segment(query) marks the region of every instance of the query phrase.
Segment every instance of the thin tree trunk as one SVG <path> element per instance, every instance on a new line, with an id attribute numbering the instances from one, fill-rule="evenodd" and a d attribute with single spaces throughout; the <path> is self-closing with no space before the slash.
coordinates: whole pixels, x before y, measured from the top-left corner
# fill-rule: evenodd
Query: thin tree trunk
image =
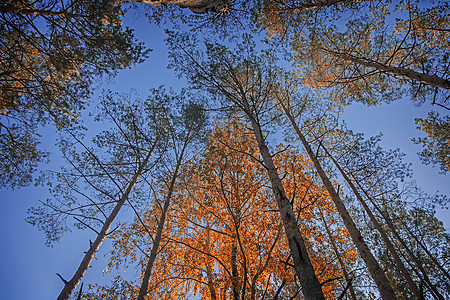
<path id="1" fill-rule="evenodd" d="M 328 151 L 323 145 L 322 147 L 325 151 L 326 155 L 331 159 L 340 172 L 343 177 L 350 187 L 358 200 L 361 204 L 368 215 L 371 221 L 377 230 L 380 234 L 385 244 L 387 249 L 392 256 L 394 260 L 402 275 L 406 281 L 410 290 L 415 296 L 419 300 L 421 296 L 419 290 L 413 280 L 400 257 L 399 256 L 394 246 L 391 242 L 388 236 L 382 226 L 378 221 L 367 204 L 363 199 L 361 195 L 356 187 L 339 164 L 335 159 Z"/>
<path id="2" fill-rule="evenodd" d="M 138 179 L 142 173 L 150 158 L 152 151 L 150 151 L 143 161 L 139 166 L 138 170 L 129 183 L 125 192 L 117 202 L 114 208 L 104 223 L 94 242 L 91 245 L 89 249 L 86 253 L 84 257 L 77 270 L 71 279 L 65 285 L 58 297 L 57 300 L 67 300 L 73 292 L 83 277 L 96 253 L 109 232 L 112 223 L 122 207 L 128 198 Z"/>
<path id="3" fill-rule="evenodd" d="M 410 248 L 399 234 L 391 220 L 389 216 L 386 215 L 370 197 L 365 190 L 360 187 L 366 196 L 371 202 L 374 207 L 379 211 L 381 215 L 385 220 L 392 232 L 396 238 L 401 244 L 403 248 L 413 260 L 418 268 L 421 272 L 424 280 L 430 288 L 434 297 L 439 300 L 444 300 L 444 298 L 432 283 L 428 276 L 428 275 L 419 259 L 416 256 Z"/>
<path id="4" fill-rule="evenodd" d="M 312 162 L 337 209 L 353 241 L 373 278 L 377 286 L 381 296 L 385 300 L 392 300 L 397 299 L 393 289 L 385 275 L 383 270 L 379 265 L 377 261 L 370 251 L 370 250 L 353 220 L 339 196 L 330 180 L 323 169 L 315 154 L 312 150 L 309 144 L 299 128 L 293 117 L 282 102 L 281 100 L 279 102 L 295 130 L 301 142 L 305 148 Z"/>
<path id="5" fill-rule="evenodd" d="M 410 235 L 415 239 L 418 244 L 425 252 L 430 258 L 434 263 L 442 272 L 448 279 L 450 279 L 450 275 L 445 269 L 437 260 L 432 253 L 430 253 L 426 246 L 421 242 L 413 232 L 409 229 L 407 225 L 403 223 L 404 222 L 400 220 L 403 225 Z"/>
<path id="6" fill-rule="evenodd" d="M 206 228 L 207 226 L 207 234 L 206 239 L 205 252 L 208 254 L 206 258 L 206 264 L 207 282 L 208 288 L 210 292 L 210 294 L 211 300 L 216 300 L 217 298 L 214 285 L 213 276 L 213 270 L 211 262 L 210 251 L 210 226 L 208 221 Z"/>
<path id="7" fill-rule="evenodd" d="M 350 296 L 352 300 L 357 300 L 352 284 L 345 265 L 342 259 L 334 239 L 323 215 L 323 212 L 320 210 L 321 215 L 320 215 L 331 244 L 337 258 L 340 266 L 343 272 L 344 279 L 345 279 L 348 286 L 349 286 Z"/>
<path id="8" fill-rule="evenodd" d="M 321 286 L 316 276 L 302 236 L 291 204 L 286 195 L 283 185 L 263 136 L 259 125 L 253 116 L 248 115 L 250 119 L 255 137 L 257 141 L 260 153 L 263 159 L 264 164 L 267 170 L 275 196 L 286 234 L 293 259 L 296 273 L 300 281 L 305 299 L 310 300 L 319 300 L 324 298 Z M 249 113 L 252 110 L 248 109 Z"/>
<path id="9" fill-rule="evenodd" d="M 231 280 L 232 286 L 233 300 L 239 300 L 239 290 L 238 283 L 239 279 L 238 278 L 237 259 L 237 247 L 235 243 L 233 241 L 232 245 L 230 263 L 231 261 L 231 272 L 232 276 Z"/>
<path id="10" fill-rule="evenodd" d="M 439 88 L 450 90 L 450 80 L 449 80 L 433 75 L 417 72 L 413 70 L 401 67 L 395 67 L 383 64 L 372 60 L 360 58 L 350 54 L 346 53 L 342 53 L 323 48 L 315 47 L 313 48 L 316 49 L 354 63 L 362 65 L 366 67 L 373 68 L 380 71 L 394 75 L 403 77 L 429 85 Z"/>
<path id="11" fill-rule="evenodd" d="M 166 218 L 172 195 L 174 190 L 175 184 L 184 154 L 186 148 L 188 143 L 189 138 L 186 138 L 183 148 L 177 160 L 175 169 L 171 179 L 166 197 L 160 219 L 158 225 L 156 233 L 147 265 L 145 270 L 143 279 L 140 288 L 137 300 L 143 300 L 147 293 L 148 287 L 153 265 L 156 260 L 159 248 L 161 242 L 164 225 Z"/>

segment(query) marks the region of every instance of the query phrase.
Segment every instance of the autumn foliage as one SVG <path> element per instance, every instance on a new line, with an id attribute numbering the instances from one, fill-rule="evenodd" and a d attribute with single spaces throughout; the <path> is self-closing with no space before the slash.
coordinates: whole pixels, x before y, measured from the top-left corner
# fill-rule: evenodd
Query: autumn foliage
<path id="1" fill-rule="evenodd" d="M 245 299 L 278 298 L 283 299 L 301 293 L 291 264 L 289 250 L 277 210 L 264 168 L 258 160 L 259 152 L 255 141 L 243 122 L 230 120 L 216 126 L 208 141 L 207 149 L 198 162 L 186 162 L 176 189 L 164 237 L 163 245 L 153 272 L 146 299 L 183 299 L 193 294 L 203 299 L 232 299 L 234 292 Z M 337 298 L 345 285 L 341 268 L 337 261 L 337 255 L 345 262 L 346 268 L 351 269 L 356 259 L 354 250 L 350 244 L 350 238 L 336 218 L 336 213 L 331 201 L 311 174 L 311 168 L 306 158 L 294 150 L 287 149 L 276 156 L 279 172 L 284 175 L 283 182 L 296 214 L 308 247 L 319 280 L 323 285 L 323 291 L 329 299 Z M 153 205 L 148 209 L 141 224 L 137 219 L 130 227 L 125 227 L 116 235 L 114 248 L 108 268 L 119 268 L 132 263 L 141 264 L 145 259 L 137 245 L 143 250 L 152 243 L 148 233 L 154 232 L 161 207 L 156 198 Z M 97 287 L 97 291 L 89 295 L 89 299 L 121 299 L 125 292 L 131 298 L 136 296 L 137 288 L 121 278 L 117 278 L 113 287 Z M 327 225 L 333 228 L 333 236 L 329 236 L 324 228 L 322 215 L 327 216 Z M 339 253 L 335 253 L 330 245 L 330 238 L 338 245 Z M 164 187 L 157 192 L 164 193 Z"/>

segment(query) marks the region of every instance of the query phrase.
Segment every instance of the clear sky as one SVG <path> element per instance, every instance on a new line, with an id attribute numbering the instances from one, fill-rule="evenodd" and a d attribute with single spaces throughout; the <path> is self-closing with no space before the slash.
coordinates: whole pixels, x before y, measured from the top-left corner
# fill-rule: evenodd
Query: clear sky
<path id="1" fill-rule="evenodd" d="M 89 246 L 88 240 L 93 238 L 95 234 L 89 231 L 82 232 L 78 230 L 66 234 L 62 240 L 51 248 L 44 246 L 44 235 L 25 221 L 27 209 L 33 205 L 37 206 L 39 200 L 46 200 L 49 196 L 46 187 L 32 187 L 12 191 L 8 190 L 0 191 L 0 267 L 0 299 L 31 299 L 40 300 L 56 298 L 64 285 L 55 273 L 60 273 L 66 280 L 70 278 L 81 260 L 83 253 Z M 412 145 L 411 138 L 422 135 L 415 128 L 414 117 L 425 117 L 430 108 L 427 104 L 417 108 L 412 102 L 406 99 L 375 107 L 370 107 L 355 103 L 347 109 L 343 116 L 349 128 L 357 132 L 362 132 L 369 136 L 384 132 L 382 145 L 388 148 L 399 148 L 406 153 L 406 161 L 413 163 L 414 179 L 426 192 L 433 193 L 438 190 L 442 193 L 450 195 L 450 177 L 439 174 L 438 168 L 421 165 L 416 153 L 421 150 L 420 146 Z M 128 15 L 125 24 L 136 29 L 136 34 L 139 39 L 145 42 L 148 47 L 154 49 L 145 63 L 123 71 L 113 80 L 105 80 L 96 91 L 98 96 L 103 88 L 113 91 L 138 94 L 142 99 L 146 98 L 147 91 L 163 84 L 177 88 L 182 86 L 183 82 L 177 79 L 167 67 L 167 51 L 163 41 L 165 37 L 164 31 L 150 24 L 145 16 Z M 100 252 L 82 281 L 88 283 L 101 283 L 102 271 L 105 265 L 104 255 L 109 244 L 108 240 L 102 246 Z M 51 158 L 53 163 L 43 167 L 58 169 L 58 153 L 54 146 L 57 136 L 52 129 L 43 129 L 43 149 L 55 149 Z M 446 229 L 450 229 L 450 219 L 448 211 L 439 211 L 438 215 L 445 220 Z"/>

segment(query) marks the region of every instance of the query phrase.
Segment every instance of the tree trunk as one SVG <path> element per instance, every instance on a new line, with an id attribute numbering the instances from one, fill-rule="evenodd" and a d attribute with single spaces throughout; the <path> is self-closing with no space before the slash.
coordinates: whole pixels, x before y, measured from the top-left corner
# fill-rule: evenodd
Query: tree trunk
<path id="1" fill-rule="evenodd" d="M 383 270 L 379 265 L 377 261 L 370 251 L 370 250 L 357 227 L 339 196 L 330 180 L 326 174 L 312 149 L 306 139 L 303 135 L 293 117 L 280 100 L 279 102 L 295 130 L 301 142 L 305 148 L 313 164 L 338 211 L 353 241 L 373 278 L 377 286 L 381 296 L 385 300 L 392 300 L 397 299 L 391 285 L 385 275 Z"/>
<path id="2" fill-rule="evenodd" d="M 198 14 L 202 14 L 210 12 L 215 12 L 226 11 L 228 7 L 228 2 L 230 1 L 224 0 L 133 0 L 137 2 L 142 2 L 157 6 L 160 5 L 174 4 L 179 6 L 183 8 L 189 8 L 193 12 Z"/>
<path id="3" fill-rule="evenodd" d="M 415 296 L 418 299 L 422 298 L 420 292 L 402 261 L 399 256 L 394 246 L 391 242 L 388 236 L 382 226 L 377 220 L 369 207 L 362 197 L 355 185 L 353 183 L 339 164 L 323 145 L 322 147 L 325 151 L 326 155 L 331 159 L 352 190 L 358 200 L 361 204 L 368 215 L 371 221 L 377 230 L 380 234 L 385 244 L 387 249 L 392 256 L 394 260 L 402 275 L 406 281 L 410 290 Z"/>
<path id="4" fill-rule="evenodd" d="M 138 179 L 142 173 L 150 158 L 152 152 L 151 150 L 140 165 L 138 170 L 129 183 L 125 192 L 117 202 L 114 208 L 111 213 L 105 221 L 102 227 L 95 240 L 91 245 L 89 249 L 86 253 L 84 257 L 77 270 L 71 279 L 65 285 L 58 297 L 57 300 L 67 300 L 73 292 L 83 277 L 96 253 L 109 232 L 112 223 L 125 202 L 128 198 Z"/>
<path id="5" fill-rule="evenodd" d="M 309 10 L 317 10 L 323 8 L 340 5 L 344 4 L 348 4 L 358 2 L 360 2 L 360 0 L 329 0 L 325 1 L 316 1 L 312 2 L 308 1 L 298 1 L 300 2 L 293 5 L 287 4 L 288 7 L 285 9 L 279 10 L 279 12 L 291 12 L 289 11 L 298 12 Z"/>
<path id="6" fill-rule="evenodd" d="M 214 285 L 213 276 L 213 269 L 210 254 L 210 225 L 208 221 L 207 224 L 207 234 L 206 239 L 205 252 L 208 254 L 206 258 L 206 263 L 207 283 L 210 294 L 211 300 L 216 300 L 217 298 Z"/>
<path id="7" fill-rule="evenodd" d="M 409 228 L 404 222 L 400 220 L 400 221 L 408 232 L 414 239 L 417 243 L 425 252 L 428 256 L 447 278 L 450 279 L 450 275 L 445 269 L 438 261 L 434 256 L 427 248 L 417 237 Z"/>
<path id="8" fill-rule="evenodd" d="M 450 80 L 449 80 L 433 75 L 417 72 L 413 70 L 401 67 L 395 67 L 387 65 L 371 60 L 357 57 L 353 55 L 346 53 L 342 53 L 318 47 L 313 47 L 316 49 L 351 62 L 362 65 L 366 67 L 372 68 L 386 73 L 403 77 L 411 80 L 420 82 L 428 85 L 443 89 L 450 90 Z"/>
<path id="9" fill-rule="evenodd" d="M 177 160 L 175 169 L 171 179 L 166 197 L 160 219 L 158 223 L 156 234 L 147 265 L 145 270 L 143 279 L 140 288 L 137 300 L 143 300 L 147 292 L 152 269 L 158 253 L 160 242 L 161 244 L 162 235 L 167 214 L 174 188 L 185 150 L 187 146 L 189 138 L 186 138 L 183 148 Z"/>
<path id="10" fill-rule="evenodd" d="M 237 263 L 237 247 L 235 243 L 233 241 L 232 245 L 230 262 L 231 262 L 231 271 L 232 276 L 231 281 L 232 286 L 233 300 L 239 300 L 238 274 Z"/>
<path id="11" fill-rule="evenodd" d="M 356 295 L 352 286 L 350 277 L 349 276 L 345 265 L 342 259 L 334 239 L 323 215 L 323 212 L 320 210 L 321 215 L 320 215 L 331 244 L 337 258 L 340 266 L 343 272 L 343 275 L 346 282 L 349 287 L 350 295 L 351 299 L 353 300 L 357 300 Z"/>
<path id="12" fill-rule="evenodd" d="M 370 198 L 368 194 L 363 190 L 363 191 L 366 196 L 371 202 L 374 207 L 379 211 L 381 215 L 385 220 L 395 237 L 399 241 L 403 248 L 413 260 L 419 270 L 422 274 L 424 280 L 429 287 L 434 297 L 439 300 L 444 300 L 444 297 L 442 295 L 436 288 L 429 278 L 422 264 L 404 240 L 400 235 L 396 229 L 390 217 L 383 212 L 374 201 Z"/>
<path id="13" fill-rule="evenodd" d="M 321 286 L 316 276 L 308 254 L 304 240 L 302 236 L 291 204 L 287 197 L 281 180 L 274 164 L 272 157 L 266 144 L 259 125 L 253 116 L 248 115 L 250 119 L 255 137 L 265 166 L 267 170 L 275 196 L 286 234 L 293 259 L 296 273 L 299 279 L 305 299 L 310 300 L 319 300 L 324 298 Z"/>

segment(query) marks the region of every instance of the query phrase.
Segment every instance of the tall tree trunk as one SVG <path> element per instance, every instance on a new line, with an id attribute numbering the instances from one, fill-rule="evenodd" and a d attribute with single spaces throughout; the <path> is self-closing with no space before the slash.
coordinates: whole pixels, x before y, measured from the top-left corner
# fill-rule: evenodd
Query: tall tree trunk
<path id="1" fill-rule="evenodd" d="M 333 162 L 338 169 L 341 174 L 352 190 L 358 200 L 361 204 L 368 215 L 371 221 L 377 230 L 380 234 L 385 244 L 387 249 L 392 256 L 394 260 L 402 275 L 406 281 L 411 292 L 415 295 L 416 299 L 420 299 L 421 295 L 419 290 L 398 254 L 394 246 L 391 242 L 387 234 L 380 223 L 378 221 L 356 187 L 339 164 L 326 148 L 322 144 L 322 147 L 327 155 Z"/>
<path id="2" fill-rule="evenodd" d="M 333 237 L 326 221 L 323 215 L 323 214 L 322 210 L 320 210 L 322 222 L 323 222 L 332 247 L 338 260 L 340 266 L 342 270 L 344 278 L 348 286 L 349 286 L 350 296 L 352 300 L 357 300 L 356 295 L 354 291 L 352 283 L 347 271 L 346 267 L 342 259 L 336 244 L 335 241 L 334 237 Z"/>
<path id="3" fill-rule="evenodd" d="M 422 275 L 423 279 L 430 289 L 434 297 L 439 300 L 444 300 L 444 297 L 442 295 L 436 288 L 429 278 L 427 273 L 419 259 L 417 257 L 399 234 L 390 217 L 381 210 L 381 209 L 373 200 L 361 186 L 359 186 L 360 188 L 372 204 L 377 210 L 384 219 L 394 235 L 398 241 L 399 241 L 403 248 L 413 260 L 417 267 L 420 271 Z"/>
<path id="4" fill-rule="evenodd" d="M 210 294 L 211 300 L 217 300 L 217 297 L 214 284 L 213 277 L 213 269 L 210 254 L 211 249 L 210 248 L 210 225 L 208 221 L 206 226 L 207 230 L 207 234 L 206 239 L 205 252 L 208 254 L 206 258 L 206 263 L 207 283 Z"/>
<path id="5" fill-rule="evenodd" d="M 278 101 L 295 130 L 301 142 L 305 148 L 313 164 L 338 211 L 353 241 L 373 278 L 377 286 L 381 296 L 385 300 L 392 300 L 397 299 L 393 289 L 385 275 L 383 270 L 380 266 L 367 245 L 353 220 L 339 196 L 330 180 L 323 169 L 320 163 L 290 112 L 282 101 Z"/>
<path id="6" fill-rule="evenodd" d="M 228 2 L 230 1 L 224 0 L 135 0 L 133 1 L 147 3 L 153 5 L 159 5 L 174 4 L 179 6 L 183 8 L 190 8 L 191 11 L 198 14 L 202 14 L 210 12 L 216 12 L 225 11 L 228 7 Z"/>
<path id="7" fill-rule="evenodd" d="M 233 242 L 232 245 L 230 262 L 231 262 L 231 271 L 232 276 L 231 281 L 233 297 L 233 300 L 239 300 L 239 289 L 238 285 L 239 282 L 237 264 L 237 247 L 235 242 Z"/>
<path id="8" fill-rule="evenodd" d="M 302 236 L 291 204 L 286 195 L 283 185 L 276 168 L 272 157 L 263 137 L 261 129 L 254 116 L 247 114 L 251 122 L 254 134 L 257 141 L 260 153 L 263 159 L 264 164 L 269 176 L 274 194 L 277 202 L 279 213 L 280 213 L 294 263 L 295 270 L 300 282 L 305 299 L 310 300 L 320 300 L 324 298 L 321 286 L 316 276 Z M 250 107 L 246 111 L 251 112 Z"/>
<path id="9" fill-rule="evenodd" d="M 164 203 L 163 209 L 159 220 L 157 229 L 156 233 L 147 265 L 145 270 L 143 279 L 140 288 L 137 300 L 143 300 L 147 292 L 152 269 L 157 257 L 158 252 L 161 241 L 168 209 L 170 204 L 171 198 L 174 190 L 175 184 L 181 164 L 189 139 L 189 133 L 184 144 L 181 152 L 177 160 L 175 169 L 172 175 L 167 194 Z"/>
<path id="10" fill-rule="evenodd" d="M 89 249 L 86 253 L 84 257 L 77 270 L 71 279 L 65 285 L 58 297 L 57 300 L 67 300 L 73 292 L 81 280 L 89 266 L 96 253 L 110 230 L 112 223 L 122 207 L 128 198 L 138 179 L 142 173 L 149 160 L 153 150 L 148 153 L 148 154 L 140 165 L 137 171 L 129 183 L 125 191 L 117 202 L 114 208 L 104 223 L 94 242 L 91 245 Z"/>
<path id="11" fill-rule="evenodd" d="M 327 7 L 340 5 L 353 3 L 363 1 L 365 0 L 327 0 L 325 1 L 298 1 L 298 3 L 292 4 L 286 4 L 287 8 L 278 11 L 283 12 L 290 12 L 290 11 L 294 12 L 299 12 L 309 10 L 316 10 Z"/>
<path id="12" fill-rule="evenodd" d="M 428 256 L 447 278 L 450 279 L 450 275 L 445 269 L 438 261 L 434 256 L 427 248 L 417 237 L 409 228 L 404 222 L 400 220 L 400 221 L 408 232 L 414 239 L 417 243 L 425 252 Z"/>
<path id="13" fill-rule="evenodd" d="M 375 61 L 368 59 L 357 57 L 348 53 L 342 53 L 319 47 L 314 47 L 314 49 L 321 51 L 351 62 L 381 71 L 390 74 L 403 77 L 411 80 L 416 81 L 432 86 L 443 89 L 450 90 L 450 80 L 442 78 L 437 76 L 424 73 L 417 72 L 413 70 L 401 67 L 395 67 L 391 66 Z"/>

